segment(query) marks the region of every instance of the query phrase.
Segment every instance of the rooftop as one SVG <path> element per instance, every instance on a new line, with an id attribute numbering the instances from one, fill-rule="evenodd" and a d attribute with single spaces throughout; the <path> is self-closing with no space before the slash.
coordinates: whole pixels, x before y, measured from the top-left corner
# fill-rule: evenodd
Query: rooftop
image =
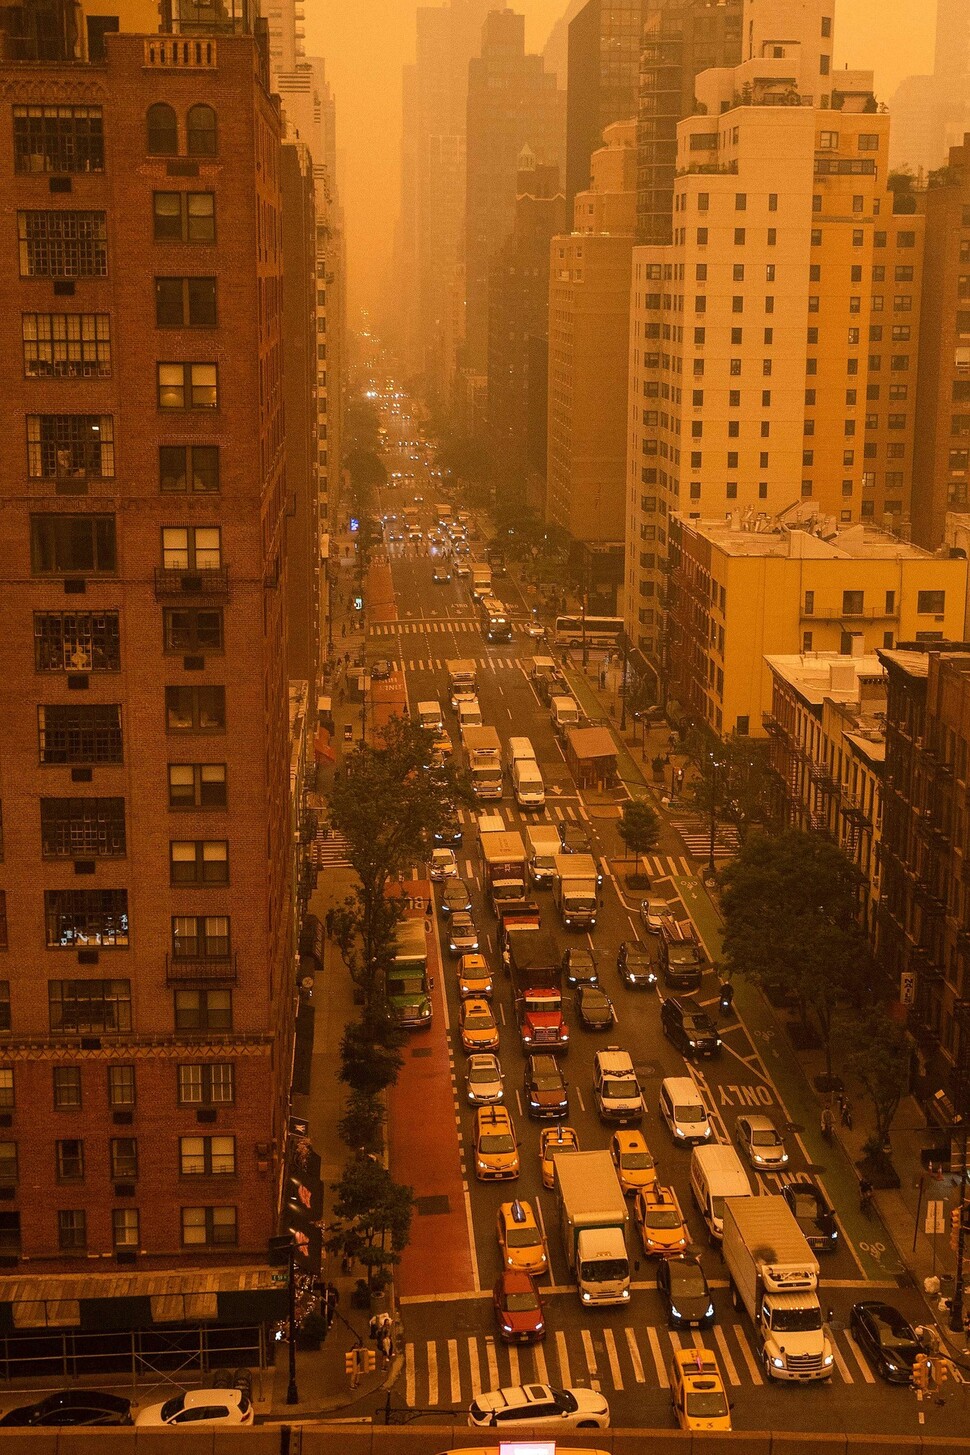
<path id="1" fill-rule="evenodd" d="M 825 699 L 841 703 L 858 703 L 864 698 L 878 700 L 884 704 L 886 696 L 885 669 L 876 655 L 853 656 L 844 654 L 819 652 L 802 654 L 766 656 L 765 661 L 772 672 L 795 688 L 807 702 L 820 706 Z"/>
<path id="2" fill-rule="evenodd" d="M 859 523 L 840 529 L 832 516 L 802 516 L 793 512 L 774 517 L 735 513 L 729 517 L 695 520 L 676 515 L 677 524 L 685 534 L 694 533 L 731 556 L 823 560 L 930 560 L 931 553 L 888 532 Z"/>
<path id="3" fill-rule="evenodd" d="M 953 661 L 962 671 L 970 671 L 970 643 L 936 642 L 927 642 L 926 650 L 905 646 L 893 649 L 880 649 L 878 654 L 881 662 L 887 667 L 893 667 L 911 677 L 924 678 L 928 677 L 930 656 L 937 655 Z"/>

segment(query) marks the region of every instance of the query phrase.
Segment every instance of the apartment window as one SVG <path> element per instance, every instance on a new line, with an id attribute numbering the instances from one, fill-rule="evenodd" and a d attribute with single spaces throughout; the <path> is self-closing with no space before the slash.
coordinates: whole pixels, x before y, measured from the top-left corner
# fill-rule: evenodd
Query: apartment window
<path id="1" fill-rule="evenodd" d="M 104 140 L 102 110 L 97 106 L 36 106 L 13 106 L 14 169 L 16 173 L 79 173 L 104 171 Z"/>
<path id="2" fill-rule="evenodd" d="M 15 1094 L 14 1071 L 12 1067 L 0 1068 L 0 1110 L 9 1111 L 15 1108 Z M 9 1025 L 5 1028 L 10 1030 Z"/>
<path id="3" fill-rule="evenodd" d="M 911 295 L 895 295 L 893 305 L 894 313 L 911 312 L 913 300 Z"/>
<path id="4" fill-rule="evenodd" d="M 165 608 L 163 612 L 163 635 L 164 651 L 174 653 L 221 652 L 223 648 L 223 614 L 221 609 L 187 608 Z"/>
<path id="5" fill-rule="evenodd" d="M 734 295 L 732 298 L 732 312 L 735 314 L 741 314 L 744 310 L 744 298 L 740 295 Z"/>
<path id="6" fill-rule="evenodd" d="M 858 136 L 857 141 L 858 151 L 877 151 L 879 148 L 879 143 L 880 139 L 878 134 L 863 133 Z"/>
<path id="7" fill-rule="evenodd" d="M 237 1242 L 237 1209 L 233 1206 L 182 1207 L 181 1212 L 182 1244 L 187 1247 L 210 1246 L 235 1246 Z"/>
<path id="8" fill-rule="evenodd" d="M 704 390 L 692 390 L 692 407 L 702 407 L 704 400 Z"/>
<path id="9" fill-rule="evenodd" d="M 767 229 L 767 237 L 766 242 L 768 246 L 775 246 L 777 243 L 777 230 L 773 227 Z"/>
<path id="10" fill-rule="evenodd" d="M 79 1139 L 60 1139 L 55 1142 L 57 1175 L 57 1181 L 63 1182 L 84 1180 L 84 1154 L 83 1141 Z"/>
<path id="11" fill-rule="evenodd" d="M 728 438 L 739 438 L 740 424 L 739 420 L 730 420 L 728 423 Z"/>
<path id="12" fill-rule="evenodd" d="M 45 907 L 46 942 L 47 948 L 124 947 L 128 946 L 128 898 L 126 890 L 47 890 L 44 895 Z"/>
<path id="13" fill-rule="evenodd" d="M 758 491 L 758 495 L 760 499 L 767 499 L 768 489 L 767 482 L 759 482 Z"/>
<path id="14" fill-rule="evenodd" d="M 93 574 L 113 574 L 117 568 L 115 532 L 115 517 L 111 514 L 47 514 L 31 514 L 31 567 L 34 575 Z"/>
<path id="15" fill-rule="evenodd" d="M 53 211 L 18 211 L 19 268 L 21 277 L 69 278 L 74 277 L 103 277 L 107 275 L 107 241 L 105 212 Z"/>
<path id="16" fill-rule="evenodd" d="M 855 229 L 852 233 L 852 245 L 856 247 L 862 247 L 864 244 L 864 233 L 862 229 Z"/>
<path id="17" fill-rule="evenodd" d="M 690 499 L 700 499 L 701 487 L 700 482 L 692 482 L 690 485 Z M 651 553 L 650 558 L 650 564 L 654 565 L 654 557 Z M 646 564 L 642 556 L 641 557 L 641 563 Z"/>
<path id="18" fill-rule="evenodd" d="M 740 376 L 742 371 L 740 358 L 732 358 L 729 363 L 729 372 L 732 377 L 736 377 Z"/>
<path id="19" fill-rule="evenodd" d="M 703 282 L 707 280 L 707 264 L 703 263 L 699 263 L 695 265 L 695 281 Z M 657 306 L 659 307 L 659 301 Z"/>
<path id="20" fill-rule="evenodd" d="M 7 1187 L 17 1184 L 18 1179 L 18 1152 L 17 1143 L 13 1141 L 2 1141 L 0 1145 L 0 1184 Z"/>
<path id="21" fill-rule="evenodd" d="M 743 263 L 737 263 L 733 265 L 733 281 L 738 282 L 743 282 L 745 271 Z"/>
<path id="22" fill-rule="evenodd" d="M 154 241 L 176 241 L 192 243 L 214 243 L 216 239 L 215 216 L 215 194 L 208 192 L 154 192 L 153 197 Z"/>
<path id="23" fill-rule="evenodd" d="M 81 1070 L 76 1066 L 53 1067 L 53 1106 L 59 1110 L 80 1110 L 82 1105 Z"/>
<path id="24" fill-rule="evenodd" d="M 166 103 L 156 103 L 149 107 L 146 116 L 146 148 L 149 155 L 162 156 L 175 156 L 178 152 L 178 131 L 176 114 L 173 108 Z"/>
<path id="25" fill-rule="evenodd" d="M 778 210 L 778 193 L 768 193 L 768 212 L 774 212 Z"/>
<path id="26" fill-rule="evenodd" d="M 854 463 L 854 450 L 848 449 L 843 451 L 843 467 L 851 467 Z"/>
<path id="27" fill-rule="evenodd" d="M 111 374 L 110 314 L 83 314 L 23 313 L 22 318 L 22 339 L 24 374 L 26 378 L 108 378 Z"/>
<path id="28" fill-rule="evenodd" d="M 119 763 L 123 762 L 121 712 L 119 705 L 42 705 L 38 707 L 38 733 L 39 759 L 42 764 L 84 764 Z"/>
<path id="29" fill-rule="evenodd" d="M 805 392 L 805 403 L 806 407 L 814 407 L 816 404 L 816 389 L 807 389 Z"/>
<path id="30" fill-rule="evenodd" d="M 709 193 L 704 192 L 702 193 L 698 193 L 697 200 L 697 206 L 698 210 L 704 212 L 709 210 Z"/>
<path id="31" fill-rule="evenodd" d="M 808 313 L 818 313 L 820 310 L 820 297 L 817 295 L 810 295 L 808 299 Z"/>
<path id="32" fill-rule="evenodd" d="M 734 244 L 737 246 L 744 246 L 746 241 L 746 228 L 736 228 L 734 231 Z"/>
<path id="33" fill-rule="evenodd" d="M 226 916 L 215 915 L 201 916 L 175 916 L 172 920 L 172 954 L 175 959 L 229 960 L 230 956 L 230 919 Z"/>
<path id="34" fill-rule="evenodd" d="M 217 493 L 220 488 L 220 455 L 218 446 L 202 445 L 164 445 L 159 447 L 159 488 L 164 493 Z"/>
<path id="35" fill-rule="evenodd" d="M 698 451 L 693 451 L 690 455 L 690 464 L 692 470 L 699 470 L 702 466 L 702 452 Z"/>
<path id="36" fill-rule="evenodd" d="M 704 327 L 695 327 L 694 332 L 694 344 L 699 347 L 704 345 L 706 336 Z"/>
<path id="37" fill-rule="evenodd" d="M 737 451 L 729 451 L 727 454 L 727 469 L 738 469 L 739 456 Z"/>
<path id="38" fill-rule="evenodd" d="M 851 479 L 843 479 L 841 487 L 841 493 L 843 497 L 851 496 L 853 492 L 853 483 Z"/>
<path id="39" fill-rule="evenodd" d="M 729 390 L 729 407 L 734 408 L 740 407 L 741 398 L 739 390 Z"/>
<path id="40" fill-rule="evenodd" d="M 747 206 L 747 193 L 737 193 L 735 197 L 735 211 L 745 211 Z"/>
<path id="41" fill-rule="evenodd" d="M 842 594 L 842 614 L 846 616 L 859 616 L 863 614 L 864 606 L 864 592 L 860 590 L 844 590 Z"/>
<path id="42" fill-rule="evenodd" d="M 705 295 L 696 295 L 694 301 L 694 310 L 696 314 L 702 314 L 706 313 L 706 308 L 707 300 Z"/>
<path id="43" fill-rule="evenodd" d="M 846 419 L 844 422 L 844 436 L 851 437 L 855 435 L 856 429 L 856 422 L 852 419 Z"/>
<path id="44" fill-rule="evenodd" d="M 771 358 L 764 358 L 762 361 L 762 375 L 765 377 L 771 377 L 773 367 Z"/>
<path id="45" fill-rule="evenodd" d="M 81 415 L 31 415 L 26 415 L 27 455 L 27 469 L 29 477 L 39 479 L 67 479 L 110 478 L 114 476 L 113 416 Z"/>
<path id="46" fill-rule="evenodd" d="M 219 526 L 191 526 L 187 527 L 164 527 L 162 531 L 162 559 L 164 568 L 168 570 L 194 570 L 217 569 L 221 566 L 221 531 Z"/>
<path id="47" fill-rule="evenodd" d="M 837 150 L 839 146 L 839 133 L 831 131 L 823 131 L 819 133 L 818 142 L 818 149 L 823 150 Z"/>
<path id="48" fill-rule="evenodd" d="M 951 434 L 957 436 L 965 436 L 970 435 L 970 414 L 959 414 L 951 416 Z"/>
<path id="49" fill-rule="evenodd" d="M 86 1224 L 86 1212 L 79 1210 L 61 1210 L 57 1211 L 58 1241 L 59 1249 L 64 1252 L 83 1252 L 87 1247 Z M 63 1178 L 59 1180 L 76 1180 Z"/>
<path id="50" fill-rule="evenodd" d="M 905 458 L 905 445 L 902 443 L 889 443 L 887 446 L 887 459 L 896 460 Z"/>
<path id="51" fill-rule="evenodd" d="M 136 1080 L 135 1065 L 109 1065 L 107 1072 L 108 1104 L 113 1108 L 126 1108 L 135 1106 L 136 1096 Z"/>
<path id="52" fill-rule="evenodd" d="M 817 358 L 810 358 L 806 360 L 806 374 L 810 376 L 817 374 Z"/>
<path id="53" fill-rule="evenodd" d="M 115 672 L 120 670 L 119 614 L 115 612 L 89 613 L 34 612 L 34 644 L 35 670 L 39 672 Z"/>
<path id="54" fill-rule="evenodd" d="M 224 840 L 204 841 L 170 841 L 170 881 L 172 885 L 192 884 L 197 885 L 225 884 L 229 882 L 228 842 Z"/>
<path id="55" fill-rule="evenodd" d="M 811 652 L 813 647 L 813 631 L 805 631 L 802 635 L 802 651 L 806 654 Z"/>
<path id="56" fill-rule="evenodd" d="M 887 492 L 892 491 L 903 489 L 903 473 L 896 471 L 887 471 L 885 478 L 886 488 Z M 887 502 L 887 509 L 899 507 L 891 506 Z"/>
<path id="57" fill-rule="evenodd" d="M 743 329 L 735 327 L 731 329 L 731 344 L 735 346 L 740 346 L 743 341 Z"/>
<path id="58" fill-rule="evenodd" d="M 135 1208 L 114 1208 L 112 1212 L 112 1223 L 113 1245 L 115 1249 L 124 1248 L 138 1248 L 140 1241 L 139 1210 Z"/>
<path id="59" fill-rule="evenodd" d="M 156 324 L 160 327 L 204 326 L 211 327 L 217 323 L 216 300 L 216 281 L 214 277 L 155 277 Z"/>
<path id="60" fill-rule="evenodd" d="M 183 1176 L 209 1176 L 236 1175 L 235 1140 L 234 1136 L 187 1136 L 180 1138 L 180 1171 Z"/>
<path id="61" fill-rule="evenodd" d="M 698 246 L 705 246 L 708 242 L 708 229 L 705 227 L 696 229 L 696 242 Z"/>
<path id="62" fill-rule="evenodd" d="M 230 1062 L 220 1063 L 201 1062 L 180 1064 L 177 1069 L 177 1091 L 179 1104 L 185 1106 L 230 1105 L 234 1103 L 234 1064 Z"/>
<path id="63" fill-rule="evenodd" d="M 209 105 L 197 104 L 189 108 L 186 119 L 187 135 L 187 151 L 190 156 L 213 156 L 217 154 L 217 126 L 216 113 Z"/>
<path id="64" fill-rule="evenodd" d="M 727 482 L 726 489 L 726 499 L 736 499 L 738 490 L 737 481 L 733 482 Z"/>
<path id="65" fill-rule="evenodd" d="M 811 229 L 810 241 L 812 246 L 821 246 L 822 240 L 822 232 L 821 228 Z"/>
<path id="66" fill-rule="evenodd" d="M 232 1031 L 232 999 L 230 990 L 208 990 L 177 990 L 174 994 L 175 1029 L 183 1031 Z"/>
<path id="67" fill-rule="evenodd" d="M 901 231 L 897 233 L 897 246 L 900 248 L 906 248 L 915 247 L 916 241 L 916 235 L 915 231 Z"/>
<path id="68" fill-rule="evenodd" d="M 820 213 L 822 210 L 822 198 L 821 194 L 814 194 L 812 200 L 812 209 L 814 213 Z"/>
<path id="69" fill-rule="evenodd" d="M 852 211 L 857 214 L 864 212 L 864 196 L 857 194 L 853 196 L 852 203 Z"/>
<path id="70" fill-rule="evenodd" d="M 815 420 L 811 418 L 807 418 L 804 422 L 803 432 L 806 437 L 812 437 L 815 433 Z"/>
<path id="71" fill-rule="evenodd" d="M 137 1139 L 133 1137 L 122 1137 L 110 1139 L 110 1152 L 111 1178 L 116 1181 L 130 1181 L 138 1178 L 138 1160 Z"/>
<path id="72" fill-rule="evenodd" d="M 760 423 L 760 434 L 762 438 L 768 438 L 770 435 L 770 421 L 765 420 Z"/>
<path id="73" fill-rule="evenodd" d="M 214 363 L 159 363 L 157 365 L 157 401 L 159 409 L 192 410 L 214 409 L 218 407 L 218 366 Z"/>
<path id="74" fill-rule="evenodd" d="M 112 798 L 40 798 L 42 854 L 48 858 L 124 857 L 126 851 L 125 801 L 122 797 Z"/>
<path id="75" fill-rule="evenodd" d="M 917 613 L 921 615 L 943 615 L 945 611 L 945 590 L 924 590 L 917 593 Z"/>
<path id="76" fill-rule="evenodd" d="M 205 732 L 220 733 L 226 730 L 225 687 L 197 686 L 165 687 L 166 724 L 168 732 Z"/>
<path id="77" fill-rule="evenodd" d="M 702 438 L 703 434 L 703 422 L 699 420 L 691 421 L 691 434 L 692 438 Z"/>
<path id="78" fill-rule="evenodd" d="M 21 1237 L 20 1212 L 0 1212 L 0 1255 L 19 1259 L 21 1252 Z"/>

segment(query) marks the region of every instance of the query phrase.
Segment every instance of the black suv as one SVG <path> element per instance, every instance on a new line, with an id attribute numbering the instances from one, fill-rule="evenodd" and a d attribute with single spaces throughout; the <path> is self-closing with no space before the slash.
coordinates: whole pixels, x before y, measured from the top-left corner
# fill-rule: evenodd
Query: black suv
<path id="1" fill-rule="evenodd" d="M 598 972 L 595 957 L 588 948 L 569 948 L 564 952 L 562 965 L 568 984 L 573 987 L 581 985 L 598 985 Z"/>
<path id="2" fill-rule="evenodd" d="M 661 1012 L 661 1025 L 664 1034 L 686 1059 L 693 1061 L 720 1055 L 721 1041 L 714 1024 L 696 1001 L 689 997 L 669 997 L 664 1001 Z"/>
<path id="3" fill-rule="evenodd" d="M 561 821 L 556 825 L 563 853 L 592 853 L 593 851 L 589 835 L 580 824 L 567 821 Z"/>
<path id="4" fill-rule="evenodd" d="M 556 1058 L 548 1053 L 529 1056 L 526 1062 L 524 1081 L 524 1097 L 529 1115 L 537 1119 L 566 1117 L 569 1111 L 566 1084 Z"/>
<path id="5" fill-rule="evenodd" d="M 619 946 L 616 959 L 617 969 L 625 984 L 631 988 L 650 988 L 656 986 L 657 974 L 651 959 L 650 951 L 638 941 L 624 941 Z"/>
<path id="6" fill-rule="evenodd" d="M 704 960 L 701 949 L 690 928 L 677 921 L 662 925 L 660 944 L 660 967 L 665 983 L 679 990 L 693 991 L 700 987 Z"/>

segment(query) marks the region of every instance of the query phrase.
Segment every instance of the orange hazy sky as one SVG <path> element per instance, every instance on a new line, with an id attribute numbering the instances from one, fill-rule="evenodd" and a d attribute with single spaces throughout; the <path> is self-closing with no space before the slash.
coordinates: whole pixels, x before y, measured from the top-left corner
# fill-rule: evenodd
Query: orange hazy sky
<path id="1" fill-rule="evenodd" d="M 416 0 L 311 0 L 306 17 L 308 53 L 325 56 L 337 103 L 338 143 L 343 168 L 343 201 L 346 209 L 351 308 L 377 300 L 386 284 L 399 196 L 399 152 L 401 117 L 401 67 L 413 55 Z M 934 34 L 934 4 L 927 0 L 838 0 L 836 13 L 837 63 L 875 69 L 877 95 L 887 101 L 901 76 L 931 69 Z M 565 0 L 509 0 L 512 7 L 526 14 L 528 46 L 540 51 L 552 24 L 566 8 Z"/>

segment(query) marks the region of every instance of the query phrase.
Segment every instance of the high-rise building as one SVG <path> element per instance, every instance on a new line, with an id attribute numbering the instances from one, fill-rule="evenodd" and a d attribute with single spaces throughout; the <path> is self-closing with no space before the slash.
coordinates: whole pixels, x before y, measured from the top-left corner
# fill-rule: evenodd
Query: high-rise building
<path id="1" fill-rule="evenodd" d="M 741 56 L 742 0 L 644 0 L 638 116 L 638 162 L 637 237 L 641 243 L 664 244 L 671 241 L 673 190 L 677 151 L 677 123 L 694 112 L 696 75 L 708 69 L 738 65 Z"/>
<path id="2" fill-rule="evenodd" d="M 776 9 L 748 0 L 745 7 L 745 59 L 737 69 L 707 71 L 697 78 L 698 113 L 679 124 L 671 245 L 635 250 L 628 425 L 626 614 L 629 634 L 660 679 L 677 647 L 668 630 L 664 569 L 670 516 L 707 519 L 739 510 L 771 517 L 807 501 L 842 525 L 888 511 L 897 522 L 904 517 L 912 449 L 916 360 L 912 325 L 919 288 L 923 219 L 916 214 L 893 214 L 894 196 L 886 186 L 889 117 L 876 111 L 869 73 L 841 71 L 833 92 L 831 4 L 823 0 Z"/>
<path id="3" fill-rule="evenodd" d="M 293 922 L 291 905 L 282 328 L 281 119 L 262 49 L 245 24 L 105 35 L 103 60 L 87 64 L 81 52 L 4 62 L 0 160 L 10 227 L 2 269 L 2 375 L 7 427 L 0 442 L 7 565 L 0 595 L 5 630 L 0 653 L 3 822 L 0 1071 L 4 1124 L 0 1257 L 35 1272 L 104 1270 L 119 1262 L 152 1268 L 264 1263 L 282 1186 L 293 1031 Z"/>
<path id="4" fill-rule="evenodd" d="M 562 164 L 564 144 L 564 94 L 557 89 L 555 76 L 545 71 L 542 56 L 525 53 L 525 17 L 508 10 L 493 10 L 487 15 L 482 30 L 481 53 L 469 63 L 467 109 L 467 156 L 465 226 L 465 305 L 463 365 L 467 375 L 484 376 L 488 364 L 488 285 L 491 262 L 513 229 L 519 161 L 524 150 L 530 151 L 537 165 Z"/>
<path id="5" fill-rule="evenodd" d="M 605 128 L 614 122 L 628 120 L 636 116 L 644 0 L 589 0 L 568 27 L 568 75 L 566 109 L 566 203 L 571 210 L 576 194 L 589 186 L 591 155 L 601 146 Z"/>
<path id="6" fill-rule="evenodd" d="M 636 216 L 636 164 L 635 123 L 632 119 L 606 127 L 603 146 L 593 153 L 591 186 L 575 197 L 572 233 L 552 238 L 548 309 L 549 327 L 548 450 L 546 516 L 569 532 L 574 541 L 619 543 L 623 541 L 626 465 L 626 407 L 628 372 L 631 263 Z"/>
<path id="7" fill-rule="evenodd" d="M 538 166 L 527 152 L 518 179 L 514 229 L 491 263 L 488 297 L 489 317 L 487 395 L 490 445 L 506 476 L 527 485 L 535 474 L 545 475 L 544 450 L 538 459 L 545 433 L 546 411 L 550 239 L 564 227 L 565 205 L 557 165 Z"/>
<path id="8" fill-rule="evenodd" d="M 937 0 L 937 20 L 933 74 L 909 76 L 902 81 L 893 95 L 890 108 L 893 119 L 890 159 L 892 167 L 931 170 L 944 166 L 948 149 L 961 143 L 965 132 L 970 130 L 970 11 L 965 0 Z"/>

